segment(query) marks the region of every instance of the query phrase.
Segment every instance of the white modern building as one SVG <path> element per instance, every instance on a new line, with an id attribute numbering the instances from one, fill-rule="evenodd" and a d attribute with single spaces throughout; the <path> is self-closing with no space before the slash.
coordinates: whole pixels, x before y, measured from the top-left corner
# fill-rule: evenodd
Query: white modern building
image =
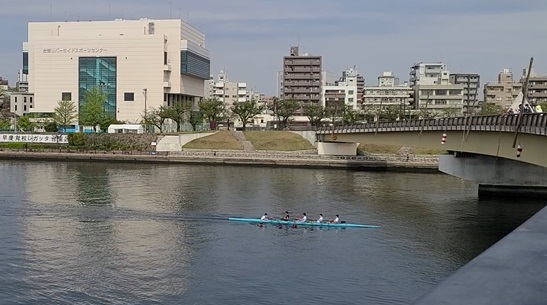
<path id="1" fill-rule="evenodd" d="M 28 75 L 28 91 L 34 95 L 34 106 L 31 112 L 52 113 L 59 100 L 72 100 L 81 107 L 85 102 L 84 98 L 87 91 L 94 87 L 98 87 L 108 96 L 103 107 L 119 120 L 137 123 L 148 109 L 180 102 L 195 102 L 204 95 L 204 79 L 209 79 L 210 71 L 210 53 L 205 47 L 205 35 L 184 21 L 176 19 L 160 20 L 145 19 L 135 20 L 124 20 L 118 19 L 113 21 L 47 22 L 29 22 L 28 27 L 28 42 L 23 43 L 23 73 Z"/>
<path id="2" fill-rule="evenodd" d="M 336 105 L 340 106 L 345 105 L 350 106 L 354 109 L 357 110 L 361 108 L 362 96 L 364 84 L 364 78 L 354 69 L 348 69 L 342 73 L 342 77 L 333 84 L 326 84 L 322 86 L 321 103 L 322 107 L 331 107 Z"/>
<path id="3" fill-rule="evenodd" d="M 238 102 L 243 102 L 247 101 L 248 96 L 249 92 L 247 90 L 247 84 L 243 82 L 233 82 L 229 81 L 227 75 L 222 69 L 215 79 L 212 75 L 208 80 L 205 81 L 204 91 L 205 89 L 204 96 L 207 98 L 215 98 L 223 102 L 226 107 L 229 107 Z"/>
<path id="4" fill-rule="evenodd" d="M 380 109 L 391 106 L 401 107 L 401 110 L 406 114 L 406 109 L 410 109 L 409 101 L 413 90 L 406 81 L 402 84 L 399 83 L 399 78 L 395 77 L 392 72 L 388 71 L 389 72 L 383 72 L 382 76 L 379 76 L 377 85 L 373 86 L 365 86 L 364 90 L 363 107 L 365 110 L 372 109 Z"/>
<path id="5" fill-rule="evenodd" d="M 430 111 L 434 113 L 453 112 L 454 115 L 462 113 L 464 105 L 464 84 L 450 84 L 450 75 L 446 64 L 442 63 L 420 63 L 414 64 L 411 68 L 410 77 L 410 85 L 413 89 L 415 103 L 415 107 L 423 110 Z"/>

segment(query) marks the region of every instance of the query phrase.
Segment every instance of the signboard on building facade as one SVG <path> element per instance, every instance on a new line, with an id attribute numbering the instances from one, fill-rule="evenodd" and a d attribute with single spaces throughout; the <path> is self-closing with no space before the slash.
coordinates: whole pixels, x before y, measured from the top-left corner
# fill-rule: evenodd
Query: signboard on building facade
<path id="1" fill-rule="evenodd" d="M 44 48 L 42 53 L 102 53 L 107 51 L 107 49 L 105 48 Z"/>
<path id="2" fill-rule="evenodd" d="M 0 143 L 12 142 L 35 143 L 59 144 L 68 144 L 68 139 L 67 135 L 51 135 L 43 134 L 45 135 L 37 134 L 4 134 L 0 133 Z"/>

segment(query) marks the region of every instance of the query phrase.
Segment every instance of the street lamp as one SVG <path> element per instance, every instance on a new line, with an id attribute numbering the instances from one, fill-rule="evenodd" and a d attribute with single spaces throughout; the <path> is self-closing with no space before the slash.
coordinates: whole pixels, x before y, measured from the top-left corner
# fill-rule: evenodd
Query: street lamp
<path id="1" fill-rule="evenodd" d="M 148 125 L 147 120 L 148 122 L 147 113 L 147 88 L 145 88 L 143 89 L 144 99 L 144 109 L 145 127 L 145 131 L 148 132 Z"/>

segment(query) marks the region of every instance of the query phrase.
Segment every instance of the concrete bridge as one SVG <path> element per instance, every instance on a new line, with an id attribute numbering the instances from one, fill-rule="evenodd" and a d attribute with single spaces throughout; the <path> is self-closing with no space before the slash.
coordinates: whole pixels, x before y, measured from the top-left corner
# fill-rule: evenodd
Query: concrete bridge
<path id="1" fill-rule="evenodd" d="M 439 170 L 448 174 L 479 183 L 479 193 L 489 193 L 502 194 L 514 192 L 547 195 L 547 113 L 531 113 L 531 114 L 495 116 L 478 116 L 381 122 L 335 127 L 321 127 L 316 132 L 318 141 L 340 145 L 351 142 L 373 144 L 395 145 L 432 148 L 449 151 L 449 154 L 441 155 L 439 161 Z"/>

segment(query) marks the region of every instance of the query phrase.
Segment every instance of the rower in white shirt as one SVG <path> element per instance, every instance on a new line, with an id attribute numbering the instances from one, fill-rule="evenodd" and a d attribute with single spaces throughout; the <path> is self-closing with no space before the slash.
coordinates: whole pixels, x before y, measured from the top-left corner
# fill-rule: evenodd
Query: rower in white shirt
<path id="1" fill-rule="evenodd" d="M 318 214 L 321 216 L 316 220 L 317 223 L 321 223 L 323 220 L 323 215 L 322 214 Z"/>
<path id="2" fill-rule="evenodd" d="M 337 214 L 335 219 L 330 221 L 330 223 L 338 223 L 339 221 L 339 215 Z"/>
<path id="3" fill-rule="evenodd" d="M 306 212 L 305 214 L 304 212 L 302 217 L 298 219 L 298 221 L 303 222 L 307 221 L 307 219 Z"/>
<path id="4" fill-rule="evenodd" d="M 269 220 L 268 214 L 267 213 L 263 213 L 265 214 L 259 219 L 262 220 Z"/>

